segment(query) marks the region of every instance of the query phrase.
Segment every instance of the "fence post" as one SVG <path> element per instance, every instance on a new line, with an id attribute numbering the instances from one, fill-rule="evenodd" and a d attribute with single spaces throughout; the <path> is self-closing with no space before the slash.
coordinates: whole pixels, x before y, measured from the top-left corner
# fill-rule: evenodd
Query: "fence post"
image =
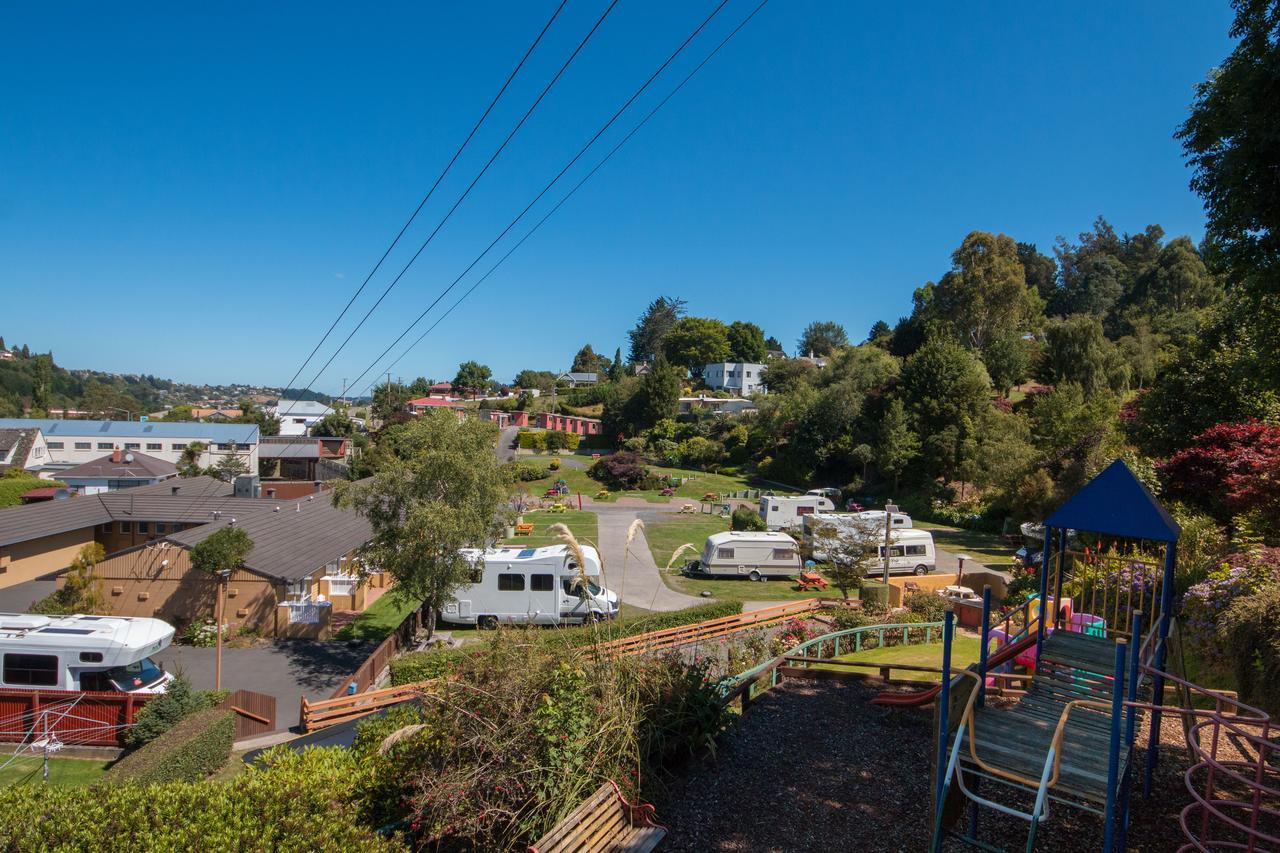
<path id="1" fill-rule="evenodd" d="M 126 694 L 125 709 L 125 713 L 124 726 L 131 726 L 134 722 L 134 697 L 132 693 Z"/>
<path id="2" fill-rule="evenodd" d="M 938 815 L 943 807 L 942 798 L 947 766 L 947 749 L 949 738 L 949 710 L 951 673 L 950 672 L 952 645 L 954 630 L 954 612 L 948 611 L 944 614 L 943 640 L 944 644 L 941 679 L 941 689 L 938 701 L 939 717 L 939 725 L 936 768 L 936 781 L 934 805 Z"/>
<path id="3" fill-rule="evenodd" d="M 975 701 L 977 707 L 983 707 L 985 695 L 985 683 L 988 665 L 989 629 L 989 623 L 991 603 L 991 589 L 990 585 L 984 585 L 982 601 L 982 617 L 981 644 L 979 652 L 978 683 L 978 694 Z"/>
<path id="4" fill-rule="evenodd" d="M 1128 650 L 1125 639 L 1116 640 L 1114 671 L 1112 686 L 1113 694 L 1112 698 L 1106 800 L 1104 819 L 1104 834 L 1103 849 L 1104 853 L 1112 853 L 1116 848 L 1115 824 L 1117 815 L 1117 784 L 1119 773 L 1119 758 L 1122 739 L 1123 703 L 1126 686 L 1125 676 Z"/>

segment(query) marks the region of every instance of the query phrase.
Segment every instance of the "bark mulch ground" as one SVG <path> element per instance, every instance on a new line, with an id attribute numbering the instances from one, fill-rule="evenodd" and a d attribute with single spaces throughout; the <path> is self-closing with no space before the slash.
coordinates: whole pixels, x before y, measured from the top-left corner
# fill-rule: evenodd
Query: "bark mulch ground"
<path id="1" fill-rule="evenodd" d="M 871 685 L 792 680 L 762 695 L 721 742 L 717 755 L 689 771 L 658 803 L 657 818 L 671 830 L 662 848 L 671 851 L 810 851 L 814 850 L 927 851 L 931 836 L 930 771 L 934 755 L 932 709 L 885 709 L 869 704 L 880 688 Z M 1180 724 L 1175 718 L 1162 725 L 1163 754 L 1152 799 L 1144 800 L 1135 787 L 1129 841 L 1130 851 L 1175 851 L 1185 841 L 1176 818 L 1189 799 L 1181 773 L 1187 763 Z M 1101 849 L 1101 818 L 1057 806 L 1039 832 L 1035 850 L 1081 852 Z M 1025 844 L 1028 823 L 982 810 L 978 836 L 987 843 L 1020 851 Z M 952 839 L 944 850 L 972 850 Z"/>

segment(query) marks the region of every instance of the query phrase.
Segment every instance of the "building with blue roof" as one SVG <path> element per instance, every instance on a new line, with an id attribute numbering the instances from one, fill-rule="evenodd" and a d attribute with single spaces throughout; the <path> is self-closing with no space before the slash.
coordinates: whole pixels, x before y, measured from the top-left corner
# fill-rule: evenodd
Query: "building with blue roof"
<path id="1" fill-rule="evenodd" d="M 205 467 L 212 466 L 225 456 L 238 455 L 245 461 L 250 472 L 258 471 L 259 427 L 253 424 L 22 418 L 0 418 L 0 429 L 26 429 L 37 428 L 41 431 L 47 451 L 47 460 L 40 468 L 40 473 L 55 476 L 60 471 L 108 456 L 117 450 L 142 453 L 176 464 L 187 447 L 196 441 L 206 447 L 199 464 Z"/>

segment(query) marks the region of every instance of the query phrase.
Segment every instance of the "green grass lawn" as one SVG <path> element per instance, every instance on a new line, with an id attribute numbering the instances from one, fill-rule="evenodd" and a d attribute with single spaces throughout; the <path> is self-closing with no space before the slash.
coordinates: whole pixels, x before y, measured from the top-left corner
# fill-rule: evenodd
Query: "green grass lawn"
<path id="1" fill-rule="evenodd" d="M 655 561 L 659 567 L 668 586 L 684 594 L 699 596 L 704 590 L 709 591 L 714 598 L 731 601 L 776 600 L 781 601 L 820 597 L 839 597 L 840 593 L 831 586 L 824 592 L 804 592 L 796 590 L 793 581 L 780 579 L 757 582 L 736 578 L 705 579 L 685 577 L 677 571 L 687 560 L 695 558 L 701 551 L 707 536 L 729 530 L 728 519 L 696 513 L 696 515 L 674 515 L 646 526 L 645 534 Z M 682 555 L 668 572 L 664 568 L 676 550 L 685 543 L 693 544 L 695 550 Z"/>
<path id="2" fill-rule="evenodd" d="M 91 784 L 102 776 L 110 762 L 98 760 L 55 757 L 50 759 L 49 784 L 62 787 L 83 786 Z M 23 756 L 0 771 L 0 788 L 18 784 L 43 784 L 43 759 L 39 757 L 31 757 Z M 8 760 L 8 756 L 0 756 L 0 764 Z"/>
<path id="3" fill-rule="evenodd" d="M 403 601 L 392 591 L 388 591 L 364 611 L 358 615 L 353 622 L 335 634 L 333 639 L 345 641 L 352 640 L 370 642 L 380 642 L 393 632 L 421 602 Z"/>
<path id="4" fill-rule="evenodd" d="M 979 562 L 991 568 L 1006 570 L 1012 565 L 1013 555 L 1016 549 L 1003 541 L 1001 537 L 995 534 L 962 529 L 926 521 L 917 521 L 914 526 L 933 531 L 936 546 L 952 553 L 964 553 L 974 558 Z"/>
<path id="5" fill-rule="evenodd" d="M 941 667 L 943 647 L 941 642 L 890 646 L 849 654 L 842 654 L 839 659 L 881 664 L 896 664 Z M 963 668 L 978 661 L 981 640 L 975 636 L 957 633 L 952 646 L 952 667 Z M 897 679 L 938 683 L 940 674 L 935 673 L 904 671 L 892 671 L 890 677 Z M 876 670 L 860 668 L 855 670 L 876 675 Z M 849 667 L 830 667 L 850 671 Z"/>
<path id="6" fill-rule="evenodd" d="M 661 489 L 613 492 L 607 500 L 615 500 L 619 497 L 638 497 L 650 502 L 665 503 L 673 500 L 698 502 L 706 493 L 714 492 L 722 495 L 751 488 L 748 473 L 737 471 L 723 471 L 714 474 L 695 470 L 649 465 L 650 471 L 657 476 L 686 477 L 690 479 L 676 488 L 674 498 L 661 496 Z M 549 473 L 547 477 L 539 480 L 516 484 L 512 489 L 517 490 L 522 488 L 534 497 L 539 497 L 558 479 L 564 479 L 571 491 L 593 497 L 602 490 L 602 485 L 588 476 L 586 471 L 563 466 L 559 471 Z M 520 461 L 539 467 L 545 467 L 552 457 L 548 456 L 518 457 Z M 577 459 L 590 464 L 590 456 L 576 455 Z M 775 489 L 776 494 L 786 493 Z"/>
<path id="7" fill-rule="evenodd" d="M 549 526 L 556 523 L 562 523 L 568 526 L 576 538 L 598 544 L 598 519 L 595 513 L 588 510 L 571 509 L 561 513 L 545 511 L 536 511 L 526 512 L 523 517 L 525 522 L 534 525 L 534 533 L 530 536 L 519 536 L 504 540 L 504 544 L 516 546 L 538 547 L 548 545 L 562 544 L 562 540 L 546 531 Z"/>

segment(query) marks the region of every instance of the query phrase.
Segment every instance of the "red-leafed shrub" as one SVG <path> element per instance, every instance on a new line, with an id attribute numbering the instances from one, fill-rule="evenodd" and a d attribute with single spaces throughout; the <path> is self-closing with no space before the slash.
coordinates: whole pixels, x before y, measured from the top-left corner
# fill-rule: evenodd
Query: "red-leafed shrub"
<path id="1" fill-rule="evenodd" d="M 1202 508 L 1224 522 L 1237 514 L 1258 510 L 1265 511 L 1280 509 L 1280 426 L 1253 421 L 1215 424 L 1196 437 L 1191 445 L 1179 451 L 1157 467 L 1166 481 L 1168 496 Z"/>
<path id="2" fill-rule="evenodd" d="M 621 451 L 602 458 L 592 465 L 588 472 L 590 477 L 612 488 L 624 490 L 645 488 L 652 479 L 643 460 L 638 454 L 628 451 Z"/>

